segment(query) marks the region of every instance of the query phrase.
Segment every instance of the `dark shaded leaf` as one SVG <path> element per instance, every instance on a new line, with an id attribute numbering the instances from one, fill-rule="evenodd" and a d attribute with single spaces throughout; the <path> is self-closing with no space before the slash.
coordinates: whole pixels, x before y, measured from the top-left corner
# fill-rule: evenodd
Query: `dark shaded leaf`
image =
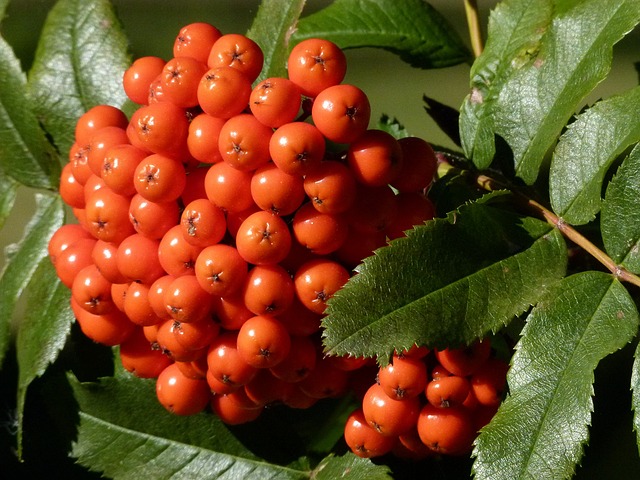
<path id="1" fill-rule="evenodd" d="M 43 258 L 33 274 L 26 293 L 28 308 L 23 319 L 17 324 L 16 347 L 19 372 L 18 385 L 18 452 L 22 450 L 22 426 L 26 396 L 29 385 L 37 378 L 43 375 L 48 366 L 55 361 L 64 346 L 74 319 L 70 306 L 70 290 L 58 280 L 55 270 L 48 258 Z"/>
<path id="2" fill-rule="evenodd" d="M 616 174 L 608 186 L 602 208 L 600 224 L 603 241 L 607 252 L 614 261 L 636 274 L 640 274 L 640 209 L 638 209 L 638 198 L 640 198 L 640 146 L 637 145 L 623 162 Z"/>

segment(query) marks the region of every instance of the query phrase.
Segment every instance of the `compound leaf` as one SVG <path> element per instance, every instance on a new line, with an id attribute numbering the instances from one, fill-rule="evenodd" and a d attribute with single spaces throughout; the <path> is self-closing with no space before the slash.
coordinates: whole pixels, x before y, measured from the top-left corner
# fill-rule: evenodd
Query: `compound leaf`
<path id="1" fill-rule="evenodd" d="M 131 62 L 127 53 L 128 42 L 109 0 L 59 0 L 49 12 L 38 44 L 33 65 L 29 74 L 29 92 L 36 106 L 39 119 L 61 152 L 67 152 L 74 142 L 74 130 L 77 119 L 90 108 L 99 104 L 107 104 L 122 108 L 127 98 L 122 87 L 122 75 Z"/>
<path id="2" fill-rule="evenodd" d="M 469 60 L 470 54 L 447 20 L 426 2 L 419 0 L 408 0 L 401 2 L 393 0 L 336 0 L 327 7 L 311 15 L 301 18 L 293 37 L 294 43 L 313 37 L 321 37 L 331 40 L 344 49 L 362 47 L 378 47 L 395 53 L 404 61 L 415 67 L 428 69 L 450 66 Z"/>
<path id="3" fill-rule="evenodd" d="M 326 352 L 334 355 L 377 356 L 380 363 L 384 363 L 393 351 L 411 347 L 414 343 L 436 346 L 466 344 L 504 326 L 535 303 L 548 286 L 564 276 L 566 265 L 566 247 L 559 233 L 540 221 L 508 212 L 481 198 L 481 201 L 464 206 L 445 219 L 436 219 L 409 231 L 407 237 L 398 239 L 377 251 L 357 268 L 358 272 L 330 299 L 326 317 L 323 321 Z"/>
<path id="4" fill-rule="evenodd" d="M 70 295 L 70 290 L 58 280 L 55 270 L 49 259 L 45 257 L 40 262 L 27 289 L 26 296 L 29 307 L 17 327 L 16 344 L 18 367 L 18 402 L 17 406 L 18 424 L 18 453 L 22 452 L 23 424 L 23 417 L 27 390 L 32 381 L 44 374 L 47 367 L 56 360 L 68 337 L 74 317 L 71 311 L 69 299 Z"/>
<path id="5" fill-rule="evenodd" d="M 52 189 L 57 183 L 57 178 L 59 171 L 58 161 L 55 152 L 48 142 L 34 112 L 34 107 L 27 93 L 27 80 L 19 61 L 10 45 L 0 36 L 0 146 L 0 167 L 4 170 L 4 174 L 25 185 L 36 188 L 45 188 Z"/>
<path id="6" fill-rule="evenodd" d="M 471 159 L 478 168 L 487 168 L 491 163 L 495 153 L 494 122 L 494 109 L 501 89 L 516 69 L 521 67 L 524 62 L 539 49 L 540 41 L 551 20 L 552 10 L 552 1 L 506 0 L 497 5 L 489 16 L 487 41 L 482 53 L 473 64 L 470 72 L 471 82 L 471 92 L 465 99 L 460 112 L 460 127 L 461 143 L 466 156 Z"/>
<path id="7" fill-rule="evenodd" d="M 565 278 L 542 299 L 530 314 L 513 358 L 507 378 L 510 393 L 488 426 L 484 428 L 476 441 L 474 470 L 478 479 L 558 479 L 571 477 L 583 453 L 583 446 L 588 438 L 588 427 L 593 406 L 592 402 L 594 371 L 601 359 L 623 347 L 634 338 L 638 328 L 639 320 L 635 304 L 624 286 L 609 274 L 589 271 Z"/>
<path id="8" fill-rule="evenodd" d="M 286 70 L 290 38 L 296 23 L 304 7 L 305 0 L 263 0 L 250 28 L 246 35 L 259 44 L 264 54 L 264 65 L 261 73 L 257 81 L 272 77 L 286 77 Z"/>
<path id="9" fill-rule="evenodd" d="M 11 335 L 11 325 L 17 303 L 23 293 L 32 279 L 42 260 L 48 261 L 47 254 L 48 241 L 52 234 L 62 225 L 64 218 L 63 204 L 59 197 L 51 195 L 36 194 L 36 210 L 33 216 L 26 226 L 23 237 L 18 243 L 7 246 L 6 251 L 7 261 L 0 277 L 0 364 L 1 364 L 7 349 Z"/>
<path id="10" fill-rule="evenodd" d="M 502 60 L 510 62 L 504 82 L 495 86 L 488 96 L 490 103 L 476 112 L 470 111 L 470 124 L 463 129 L 466 138 L 471 139 L 465 151 L 476 148 L 474 139 L 479 138 L 483 143 L 479 165 L 487 166 L 488 153 L 493 151 L 486 145 L 491 133 L 502 136 L 513 152 L 515 174 L 528 184 L 532 184 L 536 179 L 545 156 L 583 99 L 608 73 L 611 67 L 613 46 L 640 21 L 640 2 L 636 0 L 589 0 L 580 2 L 565 0 L 556 2 L 546 29 L 542 17 L 534 16 L 542 35 L 537 42 L 526 44 L 534 39 L 532 30 L 526 30 L 525 43 L 516 42 L 513 46 L 521 45 L 518 56 Z M 487 95 L 477 89 L 466 103 L 480 103 Z M 534 8 L 549 2 L 533 2 L 518 3 L 521 11 L 532 12 L 528 9 L 522 10 L 527 4 Z M 486 124 L 474 127 L 474 116 L 483 119 L 489 114 Z M 513 53 L 511 47 L 506 52 Z"/>
<path id="11" fill-rule="evenodd" d="M 550 198 L 553 210 L 567 222 L 576 225 L 589 223 L 600 210 L 602 186 L 605 175 L 613 162 L 628 146 L 640 140 L 640 124 L 635 113 L 640 107 L 640 86 L 627 92 L 599 102 L 578 116 L 576 120 L 560 138 L 553 154 L 550 173 Z"/>
<path id="12" fill-rule="evenodd" d="M 112 478 L 126 479 L 149 478 L 245 478 L 290 479 L 331 478 L 321 472 L 344 471 L 349 463 L 359 468 L 344 477 L 357 479 L 385 478 L 381 476 L 369 477 L 364 475 L 386 470 L 370 463 L 356 460 L 350 455 L 343 457 L 328 457 L 314 471 L 310 469 L 306 457 L 295 457 L 302 450 L 301 442 L 294 437 L 285 439 L 285 435 L 290 435 L 289 424 L 281 417 L 277 423 L 262 423 L 262 417 L 248 425 L 233 427 L 226 426 L 213 414 L 205 412 L 196 415 L 183 417 L 170 414 L 156 400 L 154 381 L 138 379 L 122 371 L 114 377 L 100 379 L 99 383 L 81 383 L 70 375 L 70 381 L 79 405 L 80 420 L 77 439 L 70 453 L 84 466 Z M 292 458 L 290 462 L 276 462 L 262 449 L 266 447 Z M 265 437 L 264 431 L 271 432 Z"/>
<path id="13" fill-rule="evenodd" d="M 607 252 L 614 261 L 636 274 L 640 273 L 640 212 L 638 208 L 638 199 L 640 195 L 640 146 L 636 145 L 630 154 L 622 163 L 615 176 L 608 185 L 602 206 L 601 217 L 601 231 L 604 244 Z"/>

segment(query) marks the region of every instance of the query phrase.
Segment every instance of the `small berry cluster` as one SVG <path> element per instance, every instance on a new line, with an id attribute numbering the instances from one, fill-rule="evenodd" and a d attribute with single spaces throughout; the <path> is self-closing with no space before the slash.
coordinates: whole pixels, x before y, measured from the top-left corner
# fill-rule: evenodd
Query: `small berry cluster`
<path id="1" fill-rule="evenodd" d="M 295 45 L 288 59 L 287 76 L 257 81 L 265 61 L 257 43 L 240 34 L 224 34 L 208 23 L 192 23 L 182 28 L 175 39 L 171 60 L 145 56 L 133 62 L 123 76 L 123 90 L 139 108 L 128 118 L 121 109 L 102 104 L 89 109 L 75 124 L 75 141 L 61 175 L 60 194 L 78 221 L 62 226 L 49 241 L 49 255 L 61 282 L 71 290 L 71 308 L 84 335 L 101 344 L 118 347 L 123 368 L 142 378 L 155 378 L 158 401 L 177 416 L 194 414 L 210 408 L 228 425 L 254 421 L 266 406 L 277 403 L 294 408 L 308 408 L 320 399 L 345 395 L 374 377 L 376 368 L 370 359 L 323 357 L 320 328 L 327 300 L 349 279 L 354 267 L 375 250 L 434 216 L 434 206 L 425 195 L 437 166 L 434 151 L 426 141 L 416 137 L 397 139 L 384 131 L 369 128 L 371 109 L 364 91 L 344 82 L 347 61 L 342 51 L 328 40 L 310 39 Z M 394 402 L 406 406 L 419 401 L 397 387 Z M 359 444 L 353 451 L 372 455 L 382 448 Z M 385 429 L 383 421 L 374 420 L 377 435 Z M 353 439 L 352 419 L 345 435 Z M 450 398 L 447 412 L 458 412 Z M 408 354 L 393 363 L 410 362 Z"/>
<path id="2" fill-rule="evenodd" d="M 493 354 L 490 340 L 486 339 L 464 348 L 436 350 L 431 352 L 423 347 L 415 347 L 403 353 L 394 355 L 390 364 L 379 369 L 376 380 L 363 394 L 361 407 L 352 412 L 345 425 L 344 437 L 348 445 L 356 455 L 367 458 L 376 457 L 390 453 L 402 458 L 420 459 L 434 455 L 460 455 L 469 453 L 477 433 L 494 415 L 502 399 L 506 383 L 507 363 Z"/>

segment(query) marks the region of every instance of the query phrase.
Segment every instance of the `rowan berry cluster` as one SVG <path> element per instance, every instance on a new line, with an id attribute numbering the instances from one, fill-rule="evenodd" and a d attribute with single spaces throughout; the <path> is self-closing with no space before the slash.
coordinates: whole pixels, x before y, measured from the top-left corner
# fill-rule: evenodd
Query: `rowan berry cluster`
<path id="1" fill-rule="evenodd" d="M 348 445 L 356 455 L 367 458 L 376 457 L 390 453 L 402 458 L 419 459 L 435 455 L 460 455 L 469 453 L 477 433 L 494 415 L 502 399 L 506 383 L 508 364 L 493 353 L 490 340 L 486 339 L 467 347 L 446 349 L 430 351 L 423 347 L 417 347 L 393 356 L 391 363 L 379 370 L 375 382 L 363 394 L 361 407 L 353 411 L 346 422 L 344 436 Z"/>
<path id="2" fill-rule="evenodd" d="M 425 195 L 437 166 L 433 148 L 418 137 L 397 139 L 382 130 L 370 128 L 371 104 L 362 89 L 344 82 L 347 67 L 344 53 L 332 42 L 314 38 L 295 45 L 288 58 L 287 77 L 257 80 L 263 68 L 264 54 L 256 42 L 241 34 L 224 34 L 208 23 L 192 23 L 178 31 L 170 60 L 149 56 L 136 59 L 124 73 L 122 85 L 129 99 L 140 107 L 128 118 L 120 108 L 97 104 L 80 117 L 75 126 L 75 141 L 61 175 L 60 194 L 78 221 L 62 226 L 49 241 L 49 254 L 61 282 L 71 289 L 71 307 L 83 333 L 93 341 L 118 348 L 123 367 L 141 378 L 155 378 L 158 401 L 176 415 L 191 415 L 211 408 L 225 423 L 238 424 L 256 419 L 267 405 L 278 403 L 294 408 L 308 408 L 320 399 L 345 395 L 358 384 L 370 360 L 323 357 L 320 330 L 327 300 L 348 281 L 354 267 L 375 250 L 434 216 L 434 206 Z M 367 446 L 355 448 L 358 453 L 380 451 Z M 404 397 L 401 405 L 418 402 Z"/>

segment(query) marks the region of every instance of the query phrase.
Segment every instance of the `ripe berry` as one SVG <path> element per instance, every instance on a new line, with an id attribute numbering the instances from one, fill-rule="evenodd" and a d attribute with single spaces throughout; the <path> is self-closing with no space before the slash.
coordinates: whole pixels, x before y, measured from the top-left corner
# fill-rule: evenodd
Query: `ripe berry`
<path id="1" fill-rule="evenodd" d="M 244 260 L 254 265 L 275 264 L 283 260 L 288 255 L 292 240 L 288 226 L 282 218 L 270 212 L 259 211 L 250 215 L 241 224 L 236 235 L 236 248 Z"/>
<path id="2" fill-rule="evenodd" d="M 223 126 L 219 134 L 218 145 L 221 156 L 225 162 L 237 169 L 245 171 L 254 170 L 268 162 L 270 158 L 269 145 L 272 129 L 261 123 L 251 114 L 239 114 L 229 119 Z"/>
<path id="3" fill-rule="evenodd" d="M 337 143 L 350 143 L 354 141 L 368 129 L 371 113 L 371 106 L 365 93 L 357 87 L 349 84 L 340 84 L 325 89 L 316 96 L 312 109 L 312 118 L 315 125 L 327 139 Z"/>
<path id="4" fill-rule="evenodd" d="M 387 185 L 397 178 L 402 168 L 403 157 L 402 150 L 397 140 L 387 132 L 371 128 L 358 137 L 349 147 L 347 154 L 347 162 L 357 181 L 363 184 L 375 187 Z"/>
<path id="5" fill-rule="evenodd" d="M 252 177 L 251 184 L 251 194 L 254 201 L 262 210 L 270 211 L 281 216 L 286 216 L 295 212 L 303 202 L 305 198 L 302 176 L 296 175 L 289 175 L 276 166 L 272 161 L 256 169 Z"/>
<path id="6" fill-rule="evenodd" d="M 238 292 L 243 284 L 248 272 L 248 264 L 240 255 L 235 247 L 223 244 L 218 244 L 205 247 L 199 254 L 196 260 L 195 267 L 195 276 L 201 288 L 211 294 L 223 297 L 228 297 Z"/>
<path id="7" fill-rule="evenodd" d="M 125 71 L 123 77 L 123 87 L 125 92 L 129 99 L 135 103 L 142 105 L 148 105 L 150 84 L 160 75 L 165 64 L 165 60 L 156 56 L 144 56 L 135 60 Z"/>
<path id="8" fill-rule="evenodd" d="M 396 437 L 410 430 L 416 423 L 421 407 L 421 403 L 419 397 L 406 398 L 402 400 L 396 400 L 388 396 L 380 385 L 374 383 L 365 394 L 362 403 L 362 407 L 364 416 L 369 425 L 383 436 Z"/>
<path id="9" fill-rule="evenodd" d="M 264 55 L 259 45 L 254 41 L 244 35 L 230 33 L 222 36 L 214 43 L 210 51 L 207 63 L 210 68 L 213 68 L 225 66 L 233 68 L 243 74 L 251 84 L 257 78 L 262 69 L 264 61 Z"/>
<path id="10" fill-rule="evenodd" d="M 197 90 L 201 79 L 207 70 L 207 65 L 192 57 L 174 57 L 165 64 L 160 75 L 160 80 L 165 101 L 168 101 L 184 109 L 197 106 L 198 102 Z"/>
<path id="11" fill-rule="evenodd" d="M 436 351 L 436 357 L 440 364 L 450 372 L 455 375 L 462 376 L 472 375 L 484 362 L 489 357 L 491 350 L 491 344 L 489 340 L 478 340 L 471 345 L 466 347 L 454 348 L 449 348 Z"/>
<path id="12" fill-rule="evenodd" d="M 261 82 L 252 90 L 249 101 L 251 113 L 263 124 L 273 128 L 277 128 L 284 124 L 294 121 L 300 109 L 301 103 L 301 96 L 299 87 L 289 79 L 274 77 L 266 79 Z"/>
<path id="13" fill-rule="evenodd" d="M 243 360 L 250 365 L 256 368 L 269 368 L 273 367 L 282 361 L 288 355 L 291 343 L 289 334 L 285 327 L 274 317 L 266 315 L 257 315 L 244 322 L 237 335 L 237 347 L 238 353 Z"/>
<path id="14" fill-rule="evenodd" d="M 192 415 L 203 411 L 210 402 L 211 395 L 206 381 L 194 379 L 185 376 L 175 364 L 171 364 L 164 369 L 157 378 L 156 385 L 156 392 L 159 402 L 170 412 L 177 415 Z"/>
<path id="15" fill-rule="evenodd" d="M 268 265 L 256 265 L 249 271 L 245 279 L 242 289 L 242 293 L 245 305 L 252 312 L 256 315 L 278 315 L 287 310 L 292 303 L 294 296 L 294 285 L 290 275 L 285 269 L 278 264 L 270 264 Z"/>
<path id="16" fill-rule="evenodd" d="M 220 66 L 207 70 L 202 77 L 197 88 L 197 97 L 198 103 L 204 112 L 214 117 L 223 119 L 227 119 L 239 114 L 247 107 L 251 92 L 251 83 L 249 79 L 239 71 L 228 66 Z"/>
<path id="17" fill-rule="evenodd" d="M 315 209 L 312 203 L 306 203 L 300 207 L 294 216 L 292 224 L 293 233 L 296 240 L 301 244 L 305 246 L 312 252 L 319 255 L 326 255 L 336 251 L 345 241 L 348 231 L 348 225 L 346 219 L 342 214 L 334 215 L 326 213 L 322 213 Z"/>
<path id="18" fill-rule="evenodd" d="M 281 126 L 272 134 L 269 144 L 269 151 L 271 159 L 283 172 L 293 175 L 303 175 L 309 172 L 323 160 L 326 148 L 325 138 L 317 127 L 305 122 L 291 122 Z"/>
<path id="19" fill-rule="evenodd" d="M 298 298 L 305 307 L 317 314 L 323 314 L 326 308 L 327 302 L 348 280 L 350 276 L 349 272 L 338 262 L 328 259 L 322 258 L 307 262 L 300 267 L 296 272 L 294 278 L 295 291 Z"/>
<path id="20" fill-rule="evenodd" d="M 379 370 L 377 378 L 380 386 L 389 397 L 398 400 L 403 400 L 409 398 L 415 397 L 423 392 L 427 383 L 427 368 L 425 363 L 420 359 L 409 357 L 403 357 L 395 355 L 391 363 Z"/>
<path id="21" fill-rule="evenodd" d="M 441 408 L 428 404 L 421 409 L 417 423 L 418 433 L 422 442 L 431 449 L 439 453 L 449 455 L 461 455 L 470 451 L 475 434 L 475 429 L 470 412 L 462 407 Z"/>
<path id="22" fill-rule="evenodd" d="M 391 451 L 396 441 L 394 437 L 382 435 L 367 423 L 361 407 L 350 414 L 345 424 L 344 437 L 347 444 L 354 454 L 362 458 L 372 458 L 381 456 Z"/>
<path id="23" fill-rule="evenodd" d="M 174 57 L 190 57 L 195 59 L 202 63 L 207 64 L 210 51 L 213 45 L 223 34 L 214 26 L 208 23 L 202 22 L 194 22 L 182 27 L 175 38 L 172 51 Z"/>
<path id="24" fill-rule="evenodd" d="M 334 43 L 324 39 L 312 38 L 303 41 L 295 45 L 289 54 L 287 65 L 289 79 L 300 87 L 303 94 L 309 97 L 315 97 L 322 91 L 331 86 L 341 83 L 346 73 L 347 66 L 346 57 L 340 48 Z"/>

